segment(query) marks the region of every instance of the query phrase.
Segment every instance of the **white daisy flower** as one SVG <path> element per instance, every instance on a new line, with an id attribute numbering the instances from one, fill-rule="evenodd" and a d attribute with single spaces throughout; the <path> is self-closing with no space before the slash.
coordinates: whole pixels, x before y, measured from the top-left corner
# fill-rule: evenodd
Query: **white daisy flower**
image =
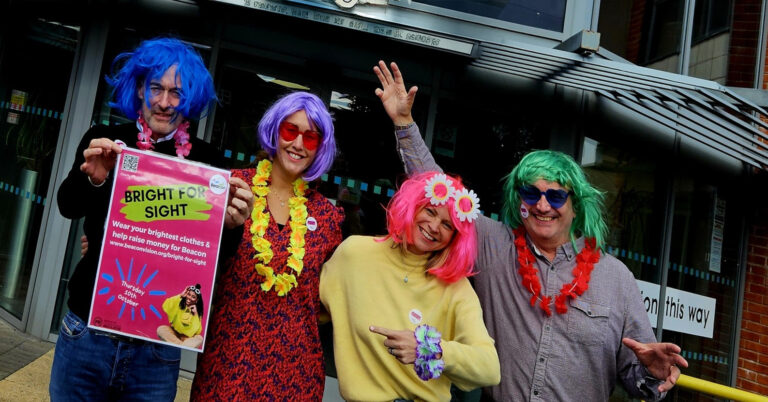
<path id="1" fill-rule="evenodd" d="M 457 216 L 461 222 L 465 221 L 471 222 L 477 218 L 479 214 L 479 198 L 474 191 L 465 189 L 457 190 L 454 197 L 454 206 Z"/>
<path id="2" fill-rule="evenodd" d="M 444 205 L 453 195 L 455 191 L 452 185 L 452 181 L 444 174 L 436 174 L 426 182 L 425 188 L 425 197 L 429 199 L 432 205 Z"/>

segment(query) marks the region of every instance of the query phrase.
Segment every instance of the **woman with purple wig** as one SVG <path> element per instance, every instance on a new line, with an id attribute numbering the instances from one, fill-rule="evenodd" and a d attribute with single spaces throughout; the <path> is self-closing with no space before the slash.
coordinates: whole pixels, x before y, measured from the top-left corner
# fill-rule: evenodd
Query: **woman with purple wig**
<path id="1" fill-rule="evenodd" d="M 241 178 L 251 185 L 255 200 L 251 217 L 245 222 L 243 235 L 236 254 L 221 270 L 212 311 L 208 346 L 199 361 L 191 394 L 193 400 L 322 400 L 324 384 L 324 363 L 317 323 L 317 314 L 320 308 L 318 288 L 320 268 L 341 241 L 342 212 L 316 191 L 308 188 L 307 182 L 317 179 L 331 167 L 336 151 L 332 119 L 325 105 L 317 96 L 304 92 L 295 92 L 281 98 L 266 112 L 258 126 L 258 139 L 264 152 L 256 167 L 233 171 L 233 176 Z"/>
<path id="2" fill-rule="evenodd" d="M 387 211 L 387 237 L 351 236 L 343 242 L 323 268 L 320 283 L 320 299 L 330 314 L 333 325 L 334 353 L 341 395 L 346 400 L 371 401 L 413 400 L 446 401 L 451 400 L 450 385 L 454 384 L 464 390 L 497 384 L 500 380 L 499 362 L 494 345 L 483 323 L 479 301 L 466 277 L 473 275 L 473 265 L 477 252 L 474 222 L 479 215 L 479 200 L 473 191 L 466 189 L 458 178 L 437 172 L 425 172 L 408 178 L 390 201 Z"/>

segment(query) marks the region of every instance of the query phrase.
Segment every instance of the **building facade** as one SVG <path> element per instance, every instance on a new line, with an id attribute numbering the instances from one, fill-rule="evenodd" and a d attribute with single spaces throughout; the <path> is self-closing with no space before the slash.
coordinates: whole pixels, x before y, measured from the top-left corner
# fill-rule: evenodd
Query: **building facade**
<path id="1" fill-rule="evenodd" d="M 333 170 L 316 184 L 326 196 L 345 208 L 344 235 L 383 233 L 383 208 L 402 177 L 390 124 L 374 93 L 377 83 L 371 68 L 378 60 L 397 61 L 410 85 L 420 86 L 413 114 L 441 167 L 460 176 L 482 197 L 483 214 L 499 220 L 501 179 L 529 150 L 548 148 L 570 153 L 585 169 L 596 186 L 605 191 L 610 230 L 607 251 L 623 261 L 635 275 L 659 340 L 677 343 L 691 364 L 685 374 L 768 395 L 768 298 L 764 297 L 768 281 L 768 215 L 760 202 L 768 161 L 764 100 L 766 48 L 766 2 L 729 0 L 597 0 L 497 1 L 221 0 L 0 1 L 0 236 L 0 318 L 33 335 L 55 341 L 66 306 L 66 283 L 79 257 L 81 222 L 64 219 L 56 208 L 55 193 L 73 163 L 77 143 L 90 125 L 125 122 L 108 105 L 108 90 L 103 78 L 115 56 L 156 35 L 171 35 L 196 46 L 212 71 L 221 103 L 190 130 L 217 147 L 232 168 L 250 164 L 258 148 L 254 132 L 262 112 L 281 94 L 300 87 L 323 97 L 333 110 L 340 153 Z M 675 389 L 673 400 L 709 399 L 687 390 Z M 194 372 L 195 354 L 184 354 L 182 368 Z"/>

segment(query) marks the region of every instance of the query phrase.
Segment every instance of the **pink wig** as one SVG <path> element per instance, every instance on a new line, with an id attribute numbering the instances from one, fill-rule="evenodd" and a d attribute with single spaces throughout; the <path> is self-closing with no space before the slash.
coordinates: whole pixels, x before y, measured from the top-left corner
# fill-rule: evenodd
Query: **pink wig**
<path id="1" fill-rule="evenodd" d="M 474 274 L 473 267 L 476 255 L 476 233 L 473 222 L 460 219 L 454 207 L 453 199 L 449 199 L 447 203 L 441 206 L 448 208 L 452 223 L 456 230 L 451 241 L 445 249 L 435 252 L 428 262 L 428 272 L 446 282 L 451 283 Z M 399 245 L 414 244 L 411 230 L 415 217 L 430 201 L 426 194 L 427 181 L 441 173 L 432 171 L 414 175 L 407 179 L 401 186 L 390 201 L 387 208 L 387 226 L 388 234 L 385 238 L 390 238 Z M 465 189 L 460 178 L 446 175 L 451 182 L 454 189 L 458 191 Z"/>

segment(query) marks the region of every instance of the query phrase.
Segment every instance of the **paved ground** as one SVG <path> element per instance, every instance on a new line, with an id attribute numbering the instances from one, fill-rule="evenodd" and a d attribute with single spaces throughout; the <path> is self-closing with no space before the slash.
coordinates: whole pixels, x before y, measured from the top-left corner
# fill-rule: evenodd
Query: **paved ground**
<path id="1" fill-rule="evenodd" d="M 48 390 L 51 366 L 53 360 L 54 344 L 49 342 L 38 339 L 17 330 L 0 318 L 0 401 L 4 402 L 33 401 L 49 401 Z M 191 383 L 190 379 L 179 377 L 176 402 L 189 401 Z"/>
<path id="2" fill-rule="evenodd" d="M 26 402 L 49 401 L 48 389 L 54 350 L 54 344 L 31 336 L 19 331 L 0 318 L 0 402 Z M 177 385 L 176 402 L 182 402 L 189 401 L 191 384 L 191 373 L 182 370 Z M 342 400 L 338 394 L 338 383 L 335 378 L 326 377 L 326 383 L 323 402 L 341 402 Z"/>
<path id="3" fill-rule="evenodd" d="M 49 342 L 43 341 L 19 331 L 0 318 L 0 380 L 4 379 L 40 357 L 53 348 L 54 344 Z"/>

